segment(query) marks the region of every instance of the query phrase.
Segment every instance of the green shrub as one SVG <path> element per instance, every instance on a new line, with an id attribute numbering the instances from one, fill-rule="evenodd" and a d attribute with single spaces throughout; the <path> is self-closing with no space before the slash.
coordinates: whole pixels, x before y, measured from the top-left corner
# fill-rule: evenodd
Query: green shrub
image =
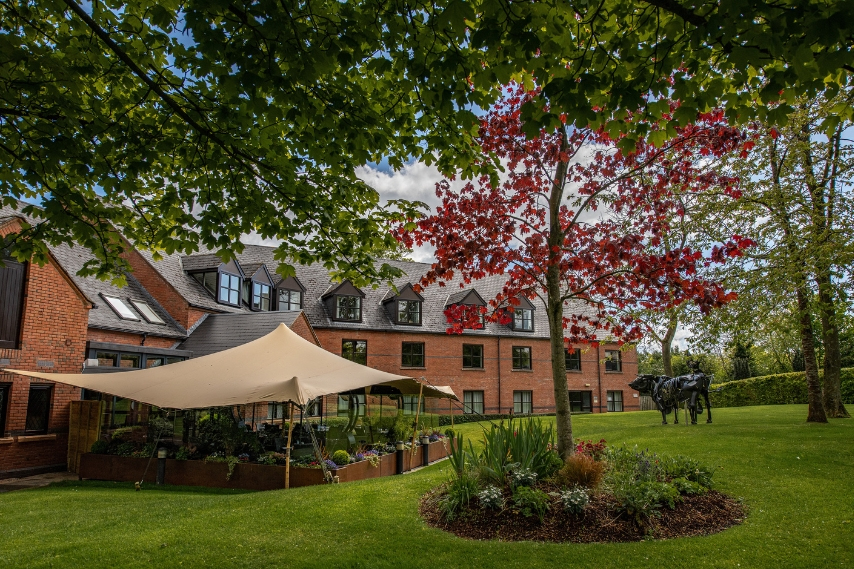
<path id="1" fill-rule="evenodd" d="M 482 508 L 487 509 L 492 509 L 499 510 L 504 508 L 504 499 L 503 494 L 500 488 L 491 484 L 490 486 L 478 493 L 478 499 Z"/>
<path id="2" fill-rule="evenodd" d="M 529 517 L 536 515 L 541 523 L 546 513 L 550 508 L 550 499 L 548 494 L 538 489 L 526 486 L 519 486 L 514 490 L 513 497 L 515 506 L 524 516 Z"/>
<path id="3" fill-rule="evenodd" d="M 560 465 L 555 459 L 555 453 L 552 449 L 554 441 L 554 434 L 551 424 L 545 424 L 539 419 L 534 420 L 510 421 L 492 424 L 490 430 L 484 432 L 483 449 L 477 457 L 477 464 L 482 479 L 498 484 L 504 484 L 505 474 L 513 470 L 525 469 L 535 473 L 541 479 L 551 476 Z"/>
<path id="4" fill-rule="evenodd" d="M 728 382 L 714 385 L 710 393 L 710 397 L 713 407 L 731 407 L 757 405 L 796 404 L 807 404 L 807 398 L 805 372 L 788 373 L 763 376 Z M 854 368 L 844 368 L 841 374 L 842 399 L 845 404 L 854 404 Z M 821 369 L 818 375 L 823 376 Z"/>
<path id="5" fill-rule="evenodd" d="M 589 495 L 586 489 L 581 487 L 576 487 L 571 489 L 562 491 L 556 494 L 558 495 L 565 510 L 576 515 L 581 514 L 589 502 Z"/>
<path id="6" fill-rule="evenodd" d="M 663 456 L 659 458 L 659 463 L 665 475 L 668 479 L 677 479 L 681 478 L 698 484 L 704 488 L 709 489 L 712 487 L 712 478 L 714 471 L 712 468 L 701 465 L 699 461 L 680 455 L 673 457 L 669 457 Z"/>
<path id="7" fill-rule="evenodd" d="M 342 450 L 338 450 L 333 453 L 332 457 L 332 461 L 339 466 L 347 466 L 350 462 L 350 456 L 346 451 Z"/>
<path id="8" fill-rule="evenodd" d="M 189 448 L 185 446 L 181 446 L 176 452 L 175 457 L 178 460 L 189 460 L 192 454 Z"/>
<path id="9" fill-rule="evenodd" d="M 689 480 L 685 478 L 676 478 L 670 481 L 674 488 L 682 495 L 696 495 L 706 493 L 707 488 L 697 482 Z"/>
<path id="10" fill-rule="evenodd" d="M 116 448 L 115 454 L 119 456 L 126 457 L 132 456 L 135 451 L 135 444 L 131 442 L 124 442 L 117 445 Z"/>
<path id="11" fill-rule="evenodd" d="M 639 524 L 643 524 L 649 517 L 659 514 L 659 510 L 664 504 L 672 509 L 680 496 L 678 491 L 673 485 L 663 482 L 648 480 L 637 480 L 627 473 L 622 473 L 612 479 L 612 484 L 611 488 L 614 496 L 618 502 L 618 509 L 633 517 Z"/>
<path id="12" fill-rule="evenodd" d="M 102 440 L 98 440 L 93 443 L 91 447 L 90 452 L 96 454 L 107 454 L 109 449 L 109 443 Z"/>
<path id="13" fill-rule="evenodd" d="M 521 467 L 518 463 L 513 463 L 506 466 L 508 469 L 507 477 L 511 489 L 515 489 L 521 486 L 534 487 L 537 480 L 537 473 L 525 467 Z"/>
<path id="14" fill-rule="evenodd" d="M 470 471 L 464 470 L 462 473 L 455 477 L 447 483 L 447 492 L 439 501 L 439 509 L 443 516 L 449 521 L 454 519 L 461 509 L 469 504 L 472 498 L 476 496 L 479 488 L 477 479 Z"/>

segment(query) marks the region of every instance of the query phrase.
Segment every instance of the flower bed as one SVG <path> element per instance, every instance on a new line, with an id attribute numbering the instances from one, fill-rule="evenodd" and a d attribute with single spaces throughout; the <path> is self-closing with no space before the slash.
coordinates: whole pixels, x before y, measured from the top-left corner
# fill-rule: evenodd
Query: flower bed
<path id="1" fill-rule="evenodd" d="M 482 450 L 477 454 L 459 438 L 451 442 L 449 455 L 453 473 L 450 480 L 423 497 L 421 514 L 429 524 L 464 537 L 483 539 L 590 542 L 611 541 L 632 541 L 651 537 L 667 538 L 714 533 L 741 522 L 745 511 L 740 503 L 711 489 L 713 471 L 693 459 L 681 456 L 670 457 L 623 447 L 608 448 L 604 441 L 579 443 L 573 456 L 564 463 L 553 449 L 553 432 L 539 421 L 528 421 L 517 426 L 512 422 L 494 426 L 484 436 Z"/>
<path id="2" fill-rule="evenodd" d="M 229 463 L 198 460 L 166 459 L 164 484 L 255 490 L 266 490 L 281 489 L 285 487 L 285 466 L 239 462 L 233 465 L 233 472 L 229 478 Z M 158 459 L 137 458 L 112 455 L 87 453 L 81 456 L 79 475 L 81 479 L 105 480 L 121 482 L 138 482 L 145 472 L 144 482 L 155 484 Z M 393 453 L 379 457 L 379 464 L 373 467 L 367 459 L 329 470 L 343 483 L 396 474 L 396 457 Z M 300 467 L 292 464 L 290 471 L 290 487 L 297 487 L 324 484 L 321 468 Z M 429 443 L 428 455 L 431 462 L 446 457 L 446 451 L 442 442 Z M 418 445 L 412 467 L 422 466 L 422 447 Z M 410 450 L 404 450 L 404 470 L 410 470 Z"/>

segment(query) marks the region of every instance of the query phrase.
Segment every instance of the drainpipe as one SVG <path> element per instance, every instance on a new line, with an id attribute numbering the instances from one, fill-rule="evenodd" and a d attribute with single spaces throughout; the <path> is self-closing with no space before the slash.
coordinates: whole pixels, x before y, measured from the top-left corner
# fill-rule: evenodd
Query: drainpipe
<path id="1" fill-rule="evenodd" d="M 597 371 L 598 393 L 598 405 L 599 413 L 602 414 L 602 390 L 601 373 L 601 369 L 602 361 L 600 357 L 600 347 L 597 346 Z"/>
<path id="2" fill-rule="evenodd" d="M 500 334 L 497 338 L 498 344 L 498 356 L 497 360 L 498 370 L 498 377 L 497 375 L 498 383 L 498 412 L 499 416 L 502 412 L 501 399 L 501 372 L 500 363 L 501 359 L 500 354 L 500 344 L 501 337 Z"/>

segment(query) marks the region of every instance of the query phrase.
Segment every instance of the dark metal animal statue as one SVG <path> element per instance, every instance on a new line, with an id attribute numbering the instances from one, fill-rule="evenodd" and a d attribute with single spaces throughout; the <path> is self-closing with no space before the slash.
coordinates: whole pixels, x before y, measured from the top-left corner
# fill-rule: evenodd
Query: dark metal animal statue
<path id="1" fill-rule="evenodd" d="M 640 375 L 628 385 L 633 389 L 637 391 L 642 395 L 647 395 L 651 397 L 662 414 L 662 424 L 667 424 L 667 416 L 671 411 L 675 411 L 675 423 L 678 424 L 678 407 L 681 402 L 687 402 L 692 424 L 697 424 L 698 413 L 703 413 L 702 404 L 699 399 L 700 394 L 705 401 L 707 412 L 707 423 L 712 423 L 711 408 L 708 388 L 711 383 L 712 377 L 703 373 L 695 362 L 690 362 L 691 373 L 679 377 L 657 376 L 646 374 Z"/>

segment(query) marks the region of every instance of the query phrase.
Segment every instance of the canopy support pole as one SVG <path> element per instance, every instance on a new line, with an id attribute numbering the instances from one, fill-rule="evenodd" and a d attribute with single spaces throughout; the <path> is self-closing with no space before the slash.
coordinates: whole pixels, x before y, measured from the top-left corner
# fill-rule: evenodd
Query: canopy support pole
<path id="1" fill-rule="evenodd" d="M 420 388 L 416 410 L 416 413 L 411 441 L 410 458 L 410 470 L 412 469 L 414 462 L 415 451 L 416 445 L 415 446 L 418 426 L 418 422 L 420 411 L 423 392 L 423 382 Z"/>
<path id="2" fill-rule="evenodd" d="M 454 424 L 454 418 L 452 401 L 453 400 L 449 399 L 449 411 L 451 419 L 451 427 L 453 430 Z"/>
<path id="3" fill-rule="evenodd" d="M 285 489 L 289 488 L 291 449 L 292 434 L 293 426 L 293 404 L 291 401 L 289 404 L 289 414 L 288 412 L 289 421 L 286 452 L 285 453 L 286 457 L 285 474 Z"/>

